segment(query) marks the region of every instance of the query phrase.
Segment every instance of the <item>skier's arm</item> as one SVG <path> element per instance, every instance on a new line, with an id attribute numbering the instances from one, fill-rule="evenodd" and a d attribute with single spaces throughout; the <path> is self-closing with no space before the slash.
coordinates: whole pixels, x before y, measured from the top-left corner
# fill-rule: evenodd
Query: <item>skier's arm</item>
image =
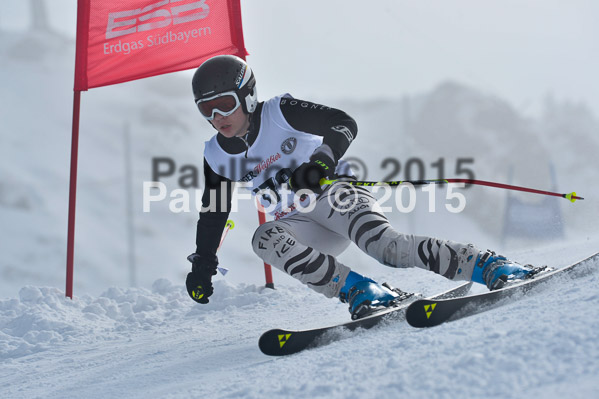
<path id="1" fill-rule="evenodd" d="M 219 244 L 221 236 L 226 224 L 231 208 L 232 188 L 233 184 L 230 180 L 215 173 L 210 167 L 206 161 L 204 161 L 204 167 L 205 187 L 202 198 L 202 210 L 197 224 L 196 237 L 196 253 L 202 256 L 209 256 L 214 257 Z M 215 193 L 211 201 L 211 192 Z"/>
<path id="2" fill-rule="evenodd" d="M 301 100 L 286 98 L 282 98 L 280 104 L 280 108 L 286 120 L 294 129 L 323 137 L 323 146 L 329 146 L 336 164 L 347 150 L 352 141 L 356 138 L 358 130 L 355 120 L 343 111 L 325 106 Z"/>
<path id="3" fill-rule="evenodd" d="M 212 276 L 216 274 L 218 259 L 216 255 L 221 236 L 231 209 L 232 185 L 231 181 L 215 173 L 204 160 L 205 188 L 202 199 L 202 210 L 197 224 L 196 237 L 196 251 L 187 258 L 192 264 L 192 271 L 187 275 L 186 284 L 187 290 L 192 299 L 200 303 L 209 303 L 208 297 L 213 294 Z"/>
<path id="4" fill-rule="evenodd" d="M 332 175 L 338 162 L 357 135 L 357 123 L 347 114 L 340 110 L 305 101 L 287 98 L 282 98 L 280 104 L 280 108 L 286 120 L 294 129 L 323 137 L 323 144 L 315 150 L 309 160 L 295 169 L 289 183 L 292 189 L 296 191 L 307 189 L 316 193 L 321 193 L 320 179 Z"/>

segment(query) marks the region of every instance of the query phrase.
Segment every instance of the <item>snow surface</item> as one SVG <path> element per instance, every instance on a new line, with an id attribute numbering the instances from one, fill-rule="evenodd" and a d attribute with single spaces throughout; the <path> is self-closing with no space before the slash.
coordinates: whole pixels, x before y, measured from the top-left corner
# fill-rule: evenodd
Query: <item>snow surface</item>
<path id="1" fill-rule="evenodd" d="M 564 277 L 542 287 L 524 298 L 475 316 L 426 330 L 413 329 L 401 321 L 381 326 L 369 331 L 348 332 L 342 341 L 284 358 L 267 357 L 257 349 L 258 336 L 270 327 L 303 328 L 339 322 L 349 318 L 344 305 L 334 300 L 326 300 L 300 285 L 282 286 L 272 290 L 252 285 L 233 285 L 218 280 L 210 305 L 200 306 L 190 302 L 182 286 L 163 279 L 155 281 L 151 290 L 134 288 L 110 288 L 97 297 L 86 295 L 70 301 L 59 289 L 28 286 L 20 290 L 19 297 L 0 301 L 0 356 L 3 371 L 0 377 L 0 398 L 112 397 L 215 398 L 313 397 L 334 398 L 390 397 L 431 398 L 477 397 L 482 398 L 534 397 L 553 398 L 590 398 L 599 396 L 599 346 L 595 333 L 599 329 L 598 258 L 583 267 L 592 273 L 580 278 Z M 564 266 L 581 255 L 597 249 L 597 241 L 549 249 L 534 255 L 551 261 L 551 265 Z M 389 279 L 402 280 L 429 272 L 390 269 L 384 273 Z M 452 283 L 436 284 L 423 284 L 423 293 L 430 294 Z"/>
<path id="2" fill-rule="evenodd" d="M 275 290 L 263 289 L 263 270 L 249 244 L 258 219 L 252 203 L 243 203 L 233 218 L 236 223 L 219 254 L 221 265 L 231 269 L 227 277 L 217 276 L 210 305 L 198 306 L 187 297 L 182 284 L 190 266 L 184 259 L 194 248 L 196 211 L 171 213 L 168 202 L 154 204 L 150 213 L 142 212 L 141 183 L 150 180 L 152 157 L 172 157 L 179 167 L 188 163 L 201 169 L 202 144 L 213 132 L 197 112 L 191 99 L 189 79 L 177 74 L 83 92 L 79 163 L 74 300 L 64 298 L 64 277 L 74 42 L 48 32 L 13 33 L 0 31 L 0 115 L 2 141 L 0 147 L 0 398 L 70 397 L 325 397 L 329 398 L 376 397 L 599 397 L 596 378 L 599 374 L 597 272 L 580 279 L 557 281 L 531 296 L 486 313 L 429 330 L 415 330 L 400 322 L 287 358 L 267 358 L 256 348 L 259 335 L 270 327 L 305 328 L 348 320 L 345 304 L 325 299 L 275 269 Z M 583 106 L 548 98 L 544 117 L 533 120 L 521 116 L 516 109 L 491 94 L 448 81 L 425 93 L 371 103 L 322 98 L 315 100 L 347 110 L 358 121 L 361 133 L 347 155 L 363 159 L 372 178 L 377 180 L 391 171 L 380 163 L 387 156 L 405 162 L 415 156 L 426 162 L 426 177 L 437 178 L 430 164 L 444 157 L 447 175 L 453 175 L 457 158 L 473 157 L 476 178 L 506 182 L 512 167 L 515 184 L 550 190 L 549 164 L 554 167 L 558 191 L 576 191 L 587 199 L 573 205 L 561 199 L 556 219 L 539 221 L 538 229 L 563 229 L 562 239 L 553 242 L 532 237 L 504 241 L 506 191 L 477 187 L 465 192 L 468 204 L 464 212 L 455 215 L 443 211 L 443 191 L 438 191 L 435 213 L 427 212 L 428 196 L 418 192 L 419 206 L 409 215 L 394 211 L 388 216 L 399 230 L 474 243 L 497 250 L 520 262 L 562 266 L 598 250 L 599 188 L 595 183 L 599 162 L 599 121 Z M 339 258 L 358 271 L 409 291 L 433 294 L 457 284 L 421 270 L 393 270 L 377 264 L 353 247 Z M 129 128 L 132 143 L 133 221 L 136 269 L 132 273 L 128 264 L 124 131 Z M 178 175 L 163 180 L 170 190 L 179 188 Z M 524 194 L 518 197 L 534 205 L 539 198 Z"/>

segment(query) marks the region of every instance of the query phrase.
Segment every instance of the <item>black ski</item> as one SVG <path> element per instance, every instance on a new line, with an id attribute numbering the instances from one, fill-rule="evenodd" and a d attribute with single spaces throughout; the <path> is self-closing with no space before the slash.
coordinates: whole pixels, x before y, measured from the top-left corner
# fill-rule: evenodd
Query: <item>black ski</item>
<path id="1" fill-rule="evenodd" d="M 416 300 L 409 305 L 406 314 L 406 320 L 411 326 L 420 328 L 436 326 L 447 321 L 451 321 L 488 310 L 496 306 L 506 303 L 508 298 L 514 299 L 521 296 L 529 290 L 558 276 L 575 272 L 583 274 L 593 269 L 583 270 L 576 267 L 589 261 L 599 259 L 599 252 L 574 263 L 568 266 L 540 274 L 536 277 L 513 284 L 501 289 L 458 298 L 438 300 L 424 299 Z"/>
<path id="2" fill-rule="evenodd" d="M 293 354 L 307 349 L 326 345 L 342 338 L 344 332 L 355 330 L 359 328 L 369 329 L 385 320 L 393 320 L 401 318 L 404 314 L 414 296 L 401 302 L 394 306 L 360 319 L 337 325 L 307 330 L 294 331 L 294 330 L 273 329 L 263 333 L 259 340 L 259 348 L 264 354 L 274 356 L 281 356 Z M 466 294 L 473 283 L 468 282 L 460 285 L 450 290 L 434 296 L 430 299 L 450 298 Z"/>

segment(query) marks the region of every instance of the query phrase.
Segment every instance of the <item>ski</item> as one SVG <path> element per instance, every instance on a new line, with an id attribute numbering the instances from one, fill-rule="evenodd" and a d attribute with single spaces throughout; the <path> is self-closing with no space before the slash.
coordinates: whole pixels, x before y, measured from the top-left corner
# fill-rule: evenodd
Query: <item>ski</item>
<path id="1" fill-rule="evenodd" d="M 565 267 L 538 274 L 537 276 L 530 279 L 515 283 L 504 288 L 479 294 L 456 298 L 439 300 L 433 299 L 421 299 L 411 302 L 406 311 L 406 320 L 411 326 L 419 328 L 436 326 L 445 322 L 455 320 L 491 309 L 506 303 L 510 299 L 515 299 L 522 296 L 532 288 L 549 281 L 558 276 L 575 272 L 582 275 L 593 269 L 582 270 L 578 267 L 586 262 L 599 259 L 599 252 L 592 255 Z"/>
<path id="2" fill-rule="evenodd" d="M 262 334 L 259 340 L 259 348 L 264 354 L 272 356 L 281 356 L 293 354 L 308 349 L 323 346 L 342 338 L 347 331 L 353 331 L 359 328 L 368 329 L 373 327 L 383 321 L 400 319 L 415 296 L 413 296 L 393 306 L 373 314 L 360 319 L 336 325 L 306 330 L 295 330 L 273 329 Z M 435 299 L 450 298 L 464 295 L 469 291 L 472 284 L 470 281 L 445 292 L 435 295 L 429 299 Z"/>

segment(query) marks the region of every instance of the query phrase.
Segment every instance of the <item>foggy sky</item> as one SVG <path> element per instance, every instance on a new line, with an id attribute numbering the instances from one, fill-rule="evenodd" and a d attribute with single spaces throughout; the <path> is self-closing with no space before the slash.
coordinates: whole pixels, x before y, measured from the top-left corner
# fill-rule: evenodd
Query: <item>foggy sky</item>
<path id="1" fill-rule="evenodd" d="M 259 95 L 262 100 L 284 92 L 306 99 L 353 98 L 387 98 L 415 94 L 429 90 L 443 80 L 451 79 L 499 96 L 509 101 L 523 113 L 537 113 L 546 95 L 553 95 L 556 99 L 587 103 L 599 116 L 599 83 L 595 76 L 599 66 L 599 3 L 589 0 L 560 1 L 518 0 L 487 1 L 467 0 L 437 1 L 408 1 L 386 0 L 371 2 L 344 0 L 287 2 L 278 0 L 241 0 L 246 47 L 250 54 L 248 59 L 259 81 Z M 74 37 L 76 24 L 76 0 L 46 0 L 51 27 Z M 0 4 L 0 29 L 5 30 L 24 30 L 29 23 L 28 0 Z"/>

